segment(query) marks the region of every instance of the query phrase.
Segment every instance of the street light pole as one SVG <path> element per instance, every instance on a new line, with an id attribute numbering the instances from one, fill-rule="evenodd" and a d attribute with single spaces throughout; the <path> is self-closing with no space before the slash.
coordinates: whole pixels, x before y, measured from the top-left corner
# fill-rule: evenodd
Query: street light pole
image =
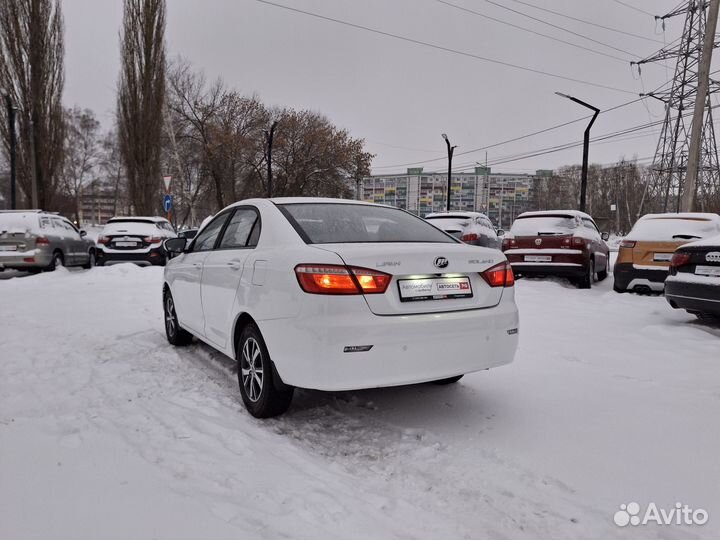
<path id="1" fill-rule="evenodd" d="M 10 209 L 14 210 L 17 208 L 16 195 L 16 157 L 17 151 L 16 144 L 16 123 L 15 118 L 16 114 L 16 110 L 12 103 L 11 97 L 8 93 L 5 97 L 6 101 L 8 120 L 9 145 L 10 155 Z"/>
<path id="2" fill-rule="evenodd" d="M 446 206 L 448 213 L 451 209 L 451 193 L 452 171 L 452 160 L 454 149 L 458 146 L 452 146 L 448 138 L 447 134 L 443 133 L 442 136 L 446 143 L 448 155 L 448 170 L 447 191 L 447 195 Z"/>
<path id="3" fill-rule="evenodd" d="M 265 130 L 264 134 L 265 133 L 267 145 L 267 194 L 268 198 L 273 197 L 272 182 L 272 147 L 275 129 L 276 129 L 278 122 L 274 120 L 269 131 Z"/>
<path id="4" fill-rule="evenodd" d="M 594 111 L 594 113 L 584 132 L 583 159 L 581 180 L 580 211 L 586 211 L 586 200 L 587 184 L 588 164 L 589 146 L 590 130 L 597 117 L 601 110 L 589 104 L 572 96 L 558 92 L 555 92 L 556 95 L 566 98 L 585 107 Z"/>

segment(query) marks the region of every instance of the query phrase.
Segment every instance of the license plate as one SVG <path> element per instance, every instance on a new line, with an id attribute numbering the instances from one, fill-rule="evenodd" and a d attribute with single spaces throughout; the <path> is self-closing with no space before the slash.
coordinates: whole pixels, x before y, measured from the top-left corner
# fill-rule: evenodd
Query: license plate
<path id="1" fill-rule="evenodd" d="M 653 260 L 657 262 L 669 262 L 672 258 L 673 254 L 671 253 L 655 253 L 654 256 Z"/>
<path id="2" fill-rule="evenodd" d="M 469 298 L 473 296 L 470 280 L 468 277 L 441 278 L 432 278 L 405 280 L 398 280 L 398 286 L 401 301 L 405 302 L 410 301 L 433 300 L 438 300 L 456 298 Z"/>
<path id="3" fill-rule="evenodd" d="M 13 245 L 0 245 L 0 251 L 17 251 L 17 246 Z"/>
<path id="4" fill-rule="evenodd" d="M 137 242 L 117 241 L 116 240 L 115 245 L 115 246 L 120 247 L 137 247 Z"/>
<path id="5" fill-rule="evenodd" d="M 525 262 L 551 262 L 552 260 L 552 256 L 546 255 L 527 255 L 523 258 Z"/>
<path id="6" fill-rule="evenodd" d="M 695 274 L 699 275 L 714 276 L 720 276 L 720 266 L 702 266 L 698 265 L 695 269 Z"/>

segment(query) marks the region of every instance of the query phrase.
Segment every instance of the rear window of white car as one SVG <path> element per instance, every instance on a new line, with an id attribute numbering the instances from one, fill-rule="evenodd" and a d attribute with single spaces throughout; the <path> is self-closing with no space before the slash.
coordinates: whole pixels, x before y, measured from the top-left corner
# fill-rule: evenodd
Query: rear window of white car
<path id="1" fill-rule="evenodd" d="M 520 217 L 516 219 L 512 226 L 510 231 L 513 236 L 539 236 L 550 235 L 573 234 L 577 229 L 580 224 L 578 219 L 570 215 L 559 215 L 549 215 Z"/>
<path id="2" fill-rule="evenodd" d="M 685 219 L 662 217 L 652 218 L 642 219 L 637 222 L 626 238 L 638 241 L 667 241 L 700 239 L 718 234 L 720 227 L 716 222 L 704 219 Z"/>
<path id="3" fill-rule="evenodd" d="M 130 234 L 148 236 L 158 235 L 160 229 L 155 224 L 150 222 L 130 221 L 117 221 L 106 224 L 101 235 L 106 236 L 125 234 Z"/>
<path id="4" fill-rule="evenodd" d="M 0 213 L 0 234 L 7 233 L 17 233 L 34 232 L 38 231 L 40 227 L 37 213 L 20 213 L 11 212 L 7 213 Z"/>
<path id="5" fill-rule="evenodd" d="M 456 241 L 422 219 L 401 210 L 387 207 L 356 204 L 328 203 L 291 203 L 277 205 L 305 241 L 312 244 L 341 243 L 425 242 L 440 243 L 455 243 Z"/>

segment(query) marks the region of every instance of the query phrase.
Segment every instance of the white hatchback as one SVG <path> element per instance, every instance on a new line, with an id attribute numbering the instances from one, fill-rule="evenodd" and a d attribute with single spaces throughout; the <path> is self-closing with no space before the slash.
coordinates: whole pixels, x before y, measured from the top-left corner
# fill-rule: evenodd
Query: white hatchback
<path id="1" fill-rule="evenodd" d="M 179 253 L 166 267 L 163 295 L 167 338 L 172 345 L 189 344 L 193 335 L 237 361 L 241 396 L 249 412 L 258 418 L 282 414 L 289 407 L 294 387 L 336 391 L 429 382 L 454 383 L 464 374 L 512 362 L 518 341 L 518 313 L 514 298 L 513 273 L 501 251 L 465 245 L 414 215 L 392 207 L 338 199 L 278 198 L 245 200 L 227 207 L 205 225 L 191 243 L 182 238 L 165 241 L 166 250 Z"/>

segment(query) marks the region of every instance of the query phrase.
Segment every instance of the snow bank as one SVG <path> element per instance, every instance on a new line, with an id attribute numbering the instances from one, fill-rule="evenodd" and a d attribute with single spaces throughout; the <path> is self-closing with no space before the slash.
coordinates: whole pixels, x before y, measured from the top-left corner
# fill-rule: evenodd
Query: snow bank
<path id="1" fill-rule="evenodd" d="M 175 350 L 164 340 L 161 301 L 162 269 L 119 265 L 87 271 L 63 271 L 0 282 L 0 539 L 75 539 L 384 538 L 501 538 L 512 539 L 561 538 L 716 538 L 720 533 L 720 424 L 720 372 L 717 355 L 720 330 L 696 323 L 691 316 L 671 309 L 663 298 L 614 294 L 609 280 L 587 292 L 549 281 L 519 280 L 516 291 L 521 314 L 520 346 L 515 364 L 466 377 L 454 386 L 425 385 L 342 393 L 299 391 L 287 416 L 262 422 L 247 415 L 240 401 L 233 363 L 202 344 Z M 619 529 L 611 519 L 621 504 L 632 501 L 670 506 L 679 501 L 708 510 L 711 519 L 703 528 L 650 526 Z"/>

